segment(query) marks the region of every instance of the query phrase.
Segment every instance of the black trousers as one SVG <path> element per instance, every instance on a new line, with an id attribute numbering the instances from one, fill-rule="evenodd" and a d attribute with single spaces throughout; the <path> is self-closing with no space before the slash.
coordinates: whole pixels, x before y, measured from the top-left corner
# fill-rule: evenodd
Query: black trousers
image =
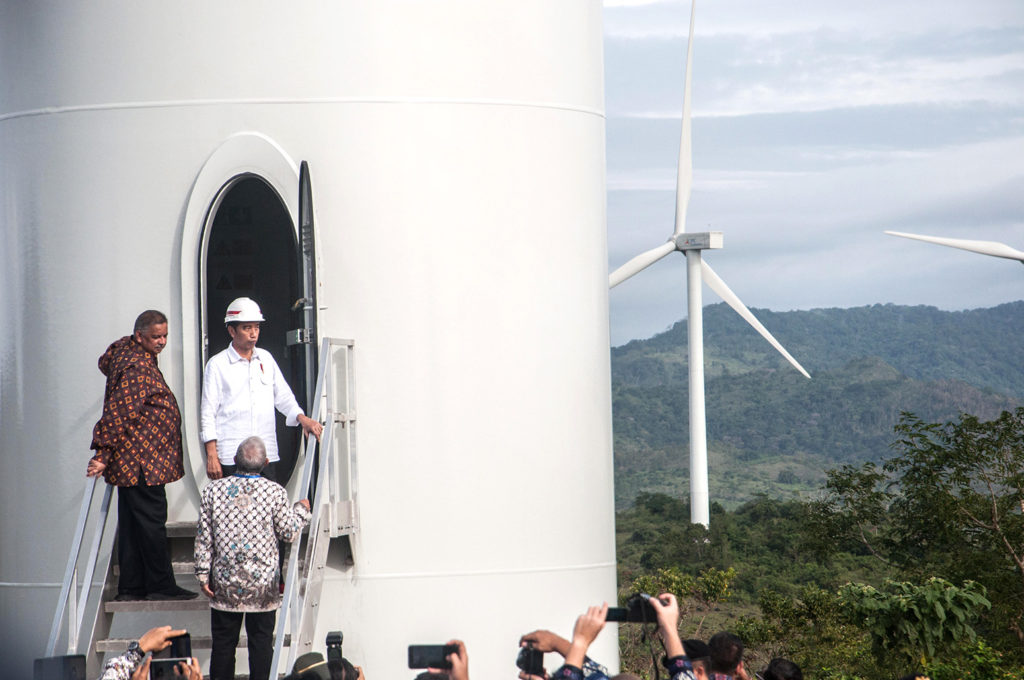
<path id="1" fill-rule="evenodd" d="M 210 680 L 235 680 L 235 652 L 238 642 L 243 616 L 248 640 L 247 645 L 249 660 L 249 680 L 269 680 L 274 641 L 273 637 L 276 619 L 276 611 L 239 613 L 211 609 L 212 648 L 210 666 Z"/>
<path id="2" fill-rule="evenodd" d="M 137 596 L 144 596 L 150 593 L 167 593 L 173 591 L 176 585 L 168 549 L 166 528 L 167 514 L 167 503 L 164 485 L 146 486 L 141 484 L 133 487 L 118 487 L 118 558 L 120 570 L 118 593 Z"/>

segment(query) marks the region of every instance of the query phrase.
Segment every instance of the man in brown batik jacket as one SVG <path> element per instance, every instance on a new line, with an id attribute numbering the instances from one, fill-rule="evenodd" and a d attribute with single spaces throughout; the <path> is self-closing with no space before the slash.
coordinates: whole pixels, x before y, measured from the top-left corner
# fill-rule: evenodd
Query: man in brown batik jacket
<path id="1" fill-rule="evenodd" d="M 157 356 L 167 343 L 167 317 L 160 312 L 148 309 L 136 319 L 133 334 L 113 342 L 99 359 L 99 369 L 107 377 L 102 416 L 94 428 L 91 448 L 97 451 L 87 466 L 87 477 L 103 474 L 107 483 L 118 487 L 118 558 L 120 569 L 117 600 L 138 600 L 193 599 L 199 594 L 179 587 L 175 581 L 166 540 L 167 503 L 164 485 L 182 478 L 184 474 L 181 435 L 181 418 L 177 403 L 157 364 Z"/>

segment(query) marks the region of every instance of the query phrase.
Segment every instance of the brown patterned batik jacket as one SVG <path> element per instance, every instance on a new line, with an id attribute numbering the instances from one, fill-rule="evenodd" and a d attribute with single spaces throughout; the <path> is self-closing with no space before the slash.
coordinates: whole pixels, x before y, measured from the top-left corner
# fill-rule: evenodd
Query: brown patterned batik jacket
<path id="1" fill-rule="evenodd" d="M 120 486 L 168 484 L 184 476 L 181 434 L 181 417 L 176 400 L 157 365 L 156 356 L 148 352 L 129 335 L 112 343 L 98 361 L 99 369 L 107 378 L 102 417 L 94 428 L 91 448 L 97 450 L 94 459 L 106 464 L 104 476 L 109 484 Z"/>

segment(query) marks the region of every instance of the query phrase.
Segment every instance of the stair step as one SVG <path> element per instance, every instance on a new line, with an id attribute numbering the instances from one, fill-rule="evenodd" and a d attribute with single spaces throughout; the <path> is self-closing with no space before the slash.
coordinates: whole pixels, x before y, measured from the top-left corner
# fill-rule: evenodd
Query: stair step
<path id="1" fill-rule="evenodd" d="M 195 572 L 195 565 L 194 561 L 189 560 L 187 561 L 172 561 L 172 567 L 174 575 L 179 575 L 194 576 Z M 118 564 L 114 564 L 112 568 L 114 576 L 120 576 L 120 569 Z M 300 556 L 298 563 L 300 574 L 304 564 L 304 558 Z"/>
<path id="2" fill-rule="evenodd" d="M 189 522 L 169 522 L 166 524 L 167 536 L 170 538 L 191 537 L 195 538 L 197 531 L 197 521 Z"/>
<path id="3" fill-rule="evenodd" d="M 174 575 L 194 575 L 194 561 L 172 561 L 172 567 Z M 116 577 L 120 575 L 120 568 L 118 564 L 114 564 L 112 568 L 113 573 Z"/>
<path id="4" fill-rule="evenodd" d="M 137 639 L 117 638 L 110 638 L 96 641 L 96 648 L 97 652 L 106 653 L 104 652 L 121 653 L 127 650 L 128 645 Z M 212 635 L 193 635 L 191 637 L 191 645 L 194 650 L 207 650 L 212 648 Z M 238 648 L 247 648 L 247 637 L 243 632 L 239 639 Z M 284 646 L 290 646 L 291 638 L 291 634 L 285 634 Z"/>
<path id="5" fill-rule="evenodd" d="M 146 600 L 130 601 L 117 601 L 111 600 L 104 603 L 104 611 L 108 613 L 129 612 L 193 611 L 209 610 L 209 600 L 201 594 L 198 598 L 190 600 L 160 600 L 150 601 Z"/>

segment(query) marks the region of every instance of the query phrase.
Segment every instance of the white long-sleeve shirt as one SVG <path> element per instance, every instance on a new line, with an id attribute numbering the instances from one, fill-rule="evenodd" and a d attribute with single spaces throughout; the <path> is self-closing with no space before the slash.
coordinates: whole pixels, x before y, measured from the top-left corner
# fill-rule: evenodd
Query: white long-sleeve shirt
<path id="1" fill-rule="evenodd" d="M 255 347 L 251 361 L 243 359 L 230 344 L 226 349 L 210 358 L 205 369 L 201 405 L 201 438 L 203 443 L 216 439 L 218 457 L 221 463 L 233 465 L 237 447 L 245 438 L 255 435 L 261 437 L 266 445 L 267 459 L 271 462 L 279 460 L 274 408 L 286 416 L 287 426 L 296 426 L 303 412 L 272 356 L 264 350 Z"/>

